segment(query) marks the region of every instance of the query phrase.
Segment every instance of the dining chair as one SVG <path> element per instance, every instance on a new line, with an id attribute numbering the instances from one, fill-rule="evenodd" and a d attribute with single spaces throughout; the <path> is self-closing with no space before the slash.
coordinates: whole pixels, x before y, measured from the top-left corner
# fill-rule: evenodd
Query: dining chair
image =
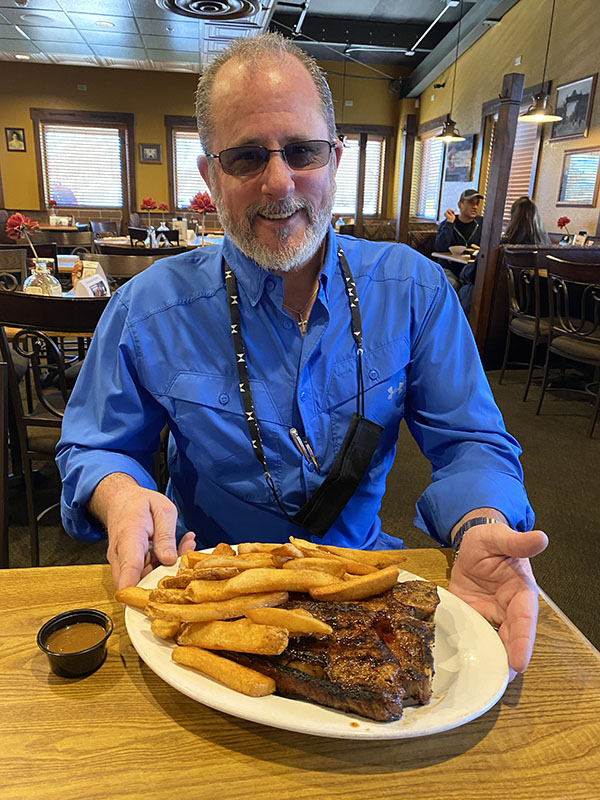
<path id="1" fill-rule="evenodd" d="M 149 234 L 148 230 L 146 228 L 136 227 L 129 227 L 128 230 L 130 241 L 131 247 L 145 247 L 145 243 L 148 238 Z"/>
<path id="2" fill-rule="evenodd" d="M 18 282 L 23 283 L 28 276 L 27 261 L 27 253 L 24 248 L 16 247 L 8 247 L 6 248 L 0 248 L 0 271 L 3 273 L 9 273 L 18 278 Z"/>
<path id="3" fill-rule="evenodd" d="M 103 253 L 94 255 L 90 257 L 92 261 L 98 262 L 102 267 L 109 281 L 112 279 L 120 284 L 140 273 L 162 258 L 171 255 L 171 248 L 161 248 L 160 255 L 146 255 L 144 250 L 137 248 L 135 255 L 109 254 Z"/>
<path id="4" fill-rule="evenodd" d="M 0 569 L 8 568 L 9 564 L 8 551 L 8 365 L 0 360 Z"/>
<path id="5" fill-rule="evenodd" d="M 101 238 L 104 236 L 120 236 L 120 231 L 119 226 L 115 220 L 107 221 L 94 221 L 90 220 L 89 223 L 90 228 L 95 238 Z"/>
<path id="6" fill-rule="evenodd" d="M 600 262 L 575 263 L 548 254 L 545 258 L 548 272 L 549 326 L 548 347 L 544 369 L 541 393 L 536 413 L 540 413 L 545 392 L 549 390 L 548 383 L 550 354 L 554 353 L 572 362 L 594 366 L 597 372 L 600 367 Z M 588 436 L 592 438 L 600 409 L 600 382 L 595 395 Z M 586 394 L 594 397 L 594 393 L 587 387 L 582 390 L 571 389 L 571 391 L 582 391 Z"/>
<path id="7" fill-rule="evenodd" d="M 173 230 L 167 229 L 165 230 L 157 230 L 156 232 L 157 242 L 160 242 L 160 238 L 163 237 L 170 246 L 178 246 L 180 242 L 180 234 L 179 230 Z"/>
<path id="8" fill-rule="evenodd" d="M 42 243 L 34 242 L 35 252 L 31 246 L 26 244 L 0 244 L 0 250 L 11 250 L 20 249 L 24 251 L 26 259 L 32 259 L 36 257 L 36 253 L 38 258 L 52 259 L 54 262 L 54 274 L 58 274 L 58 252 L 56 242 L 44 242 Z M 25 273 L 23 280 L 29 275 L 27 267 Z"/>
<path id="9" fill-rule="evenodd" d="M 140 227 L 140 216 L 138 212 L 131 212 L 129 215 L 129 225 L 133 226 L 134 227 Z"/>
<path id="10" fill-rule="evenodd" d="M 600 246 L 600 236 L 587 236 L 585 243 L 586 246 Z"/>
<path id="11" fill-rule="evenodd" d="M 8 366 L 8 389 L 10 406 L 13 414 L 26 496 L 32 566 L 39 566 L 39 542 L 38 527 L 41 520 L 56 504 L 36 515 L 33 485 L 33 463 L 39 461 L 54 462 L 55 448 L 59 438 L 64 409 L 70 393 L 67 374 L 68 364 L 56 340 L 63 337 L 78 337 L 91 338 L 109 298 L 63 298 L 39 296 L 16 292 L 0 291 L 0 357 Z M 15 362 L 17 357 L 26 360 L 35 394 L 35 404 L 32 411 L 26 409 L 20 392 Z"/>
<path id="12" fill-rule="evenodd" d="M 548 318 L 542 315 L 542 309 L 538 263 L 538 251 L 504 248 L 504 258 L 508 287 L 508 324 L 505 348 L 499 383 L 502 383 L 507 365 L 512 337 L 516 336 L 531 341 L 531 347 L 528 364 L 528 372 L 524 394 L 522 400 L 526 401 L 531 384 L 536 353 L 539 345 L 547 342 L 548 338 L 549 322 Z"/>

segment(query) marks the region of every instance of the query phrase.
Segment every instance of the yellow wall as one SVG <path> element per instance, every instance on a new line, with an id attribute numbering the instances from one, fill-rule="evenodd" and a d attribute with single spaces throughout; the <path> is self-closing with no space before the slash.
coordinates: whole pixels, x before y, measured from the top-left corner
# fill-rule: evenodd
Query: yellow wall
<path id="1" fill-rule="evenodd" d="M 6 208 L 38 209 L 39 205 L 32 124 L 29 111 L 30 107 L 122 112 L 134 113 L 135 117 L 135 160 L 138 206 L 143 197 L 150 195 L 158 202 L 168 202 L 168 183 L 165 152 L 165 137 L 164 114 L 193 116 L 196 76 L 191 74 L 0 62 L 0 101 L 1 127 L 21 127 L 25 129 L 27 153 L 8 152 L 4 139 L 0 145 L 0 166 Z M 353 64 L 346 67 L 347 74 L 345 92 L 342 78 L 334 74 L 329 75 L 335 103 L 337 122 L 396 126 L 398 98 L 388 91 L 388 80 L 363 67 Z M 163 165 L 139 164 L 137 144 L 141 143 L 161 143 L 163 150 Z M 331 73 L 343 73 L 343 63 L 324 61 L 323 68 Z M 353 107 L 343 107 L 344 97 L 353 100 Z M 77 84 L 87 84 L 87 91 L 78 91 Z M 385 67 L 380 67 L 385 73 L 397 75 Z M 350 77 L 361 74 L 369 79 Z"/>
<path id="2" fill-rule="evenodd" d="M 552 0 L 520 0 L 504 17 L 460 57 L 458 61 L 453 116 L 462 133 L 479 133 L 481 124 L 481 105 L 499 94 L 504 73 L 519 72 L 525 74 L 525 87 L 541 83 Z M 598 72 L 600 65 L 598 53 L 598 33 L 600 29 L 600 0 L 557 0 L 546 77 L 552 84 L 551 103 L 555 104 L 555 90 L 557 86 Z M 556 219 L 564 214 L 571 218 L 570 232 L 584 230 L 595 233 L 600 203 L 595 208 L 558 207 L 556 203 L 564 150 L 600 145 L 600 87 L 596 88 L 589 137 L 549 142 L 551 124 L 545 125 L 534 197 L 547 230 L 556 231 Z M 420 97 L 419 123 L 425 122 L 449 112 L 452 87 L 452 67 L 436 78 Z M 446 81 L 446 88 L 434 90 L 432 84 Z M 515 58 L 521 56 L 521 65 L 515 66 Z"/>

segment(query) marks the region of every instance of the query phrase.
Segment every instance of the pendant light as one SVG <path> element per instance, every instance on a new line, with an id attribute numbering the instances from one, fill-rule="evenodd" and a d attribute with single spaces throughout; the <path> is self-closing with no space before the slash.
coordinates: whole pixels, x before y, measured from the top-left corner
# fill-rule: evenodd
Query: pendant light
<path id="1" fill-rule="evenodd" d="M 534 97 L 534 101 L 524 114 L 519 116 L 519 121 L 531 122 L 541 124 L 548 122 L 562 121 L 562 117 L 553 113 L 552 108 L 548 106 L 549 96 L 542 91 Z M 542 79 L 542 88 L 544 85 L 553 21 L 556 0 L 553 0 L 545 58 Z"/>
<path id="2" fill-rule="evenodd" d="M 435 138 L 439 139 L 447 143 L 454 142 L 465 141 L 465 137 L 461 136 L 460 132 L 457 127 L 455 122 L 452 117 L 457 65 L 459 51 L 460 35 L 463 7 L 463 0 L 460 0 L 460 14 L 458 24 L 458 28 L 453 78 L 450 111 L 446 116 L 442 131 Z"/>

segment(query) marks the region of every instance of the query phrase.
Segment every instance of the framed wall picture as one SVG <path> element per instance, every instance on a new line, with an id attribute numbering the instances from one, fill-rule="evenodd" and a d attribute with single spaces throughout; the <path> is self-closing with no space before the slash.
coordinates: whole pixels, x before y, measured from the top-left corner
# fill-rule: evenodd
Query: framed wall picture
<path id="1" fill-rule="evenodd" d="M 446 163 L 444 180 L 447 182 L 458 182 L 467 183 L 472 180 L 472 169 L 475 134 L 465 135 L 465 140 L 461 142 L 449 142 L 446 149 Z"/>
<path id="2" fill-rule="evenodd" d="M 26 152 L 25 132 L 23 128 L 5 127 L 5 133 L 7 150 L 11 152 Z"/>
<path id="3" fill-rule="evenodd" d="M 557 205 L 564 206 L 595 207 L 598 194 L 600 171 L 600 146 L 586 149 L 568 150 L 564 152 L 561 180 Z"/>
<path id="4" fill-rule="evenodd" d="M 161 148 L 161 144 L 139 144 L 139 159 L 140 163 L 151 163 L 160 164 L 162 163 Z"/>
<path id="5" fill-rule="evenodd" d="M 562 116 L 562 120 L 553 123 L 551 135 L 552 140 L 587 137 L 597 78 L 598 73 L 558 87 L 555 108 L 557 115 Z"/>

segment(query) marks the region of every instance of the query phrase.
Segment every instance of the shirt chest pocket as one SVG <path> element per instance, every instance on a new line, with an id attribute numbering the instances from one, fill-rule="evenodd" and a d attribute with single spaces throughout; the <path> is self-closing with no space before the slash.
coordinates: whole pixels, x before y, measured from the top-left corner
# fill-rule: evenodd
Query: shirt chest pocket
<path id="1" fill-rule="evenodd" d="M 177 428 L 174 432 L 180 449 L 196 471 L 200 480 L 204 476 L 241 498 L 265 502 L 270 498 L 270 491 L 266 485 L 262 469 L 254 453 L 243 407 L 237 377 L 200 373 L 179 373 L 168 391 L 173 407 L 173 416 Z M 272 475 L 278 477 L 281 470 L 280 427 L 279 414 L 267 386 L 261 381 L 252 381 L 252 394 L 268 468 Z"/>
<path id="2" fill-rule="evenodd" d="M 377 451 L 381 457 L 390 446 L 394 446 L 397 438 L 399 425 L 404 413 L 404 404 L 406 393 L 407 369 L 411 350 L 406 339 L 401 338 L 382 346 L 364 352 L 362 369 L 365 391 L 365 416 L 385 428 Z M 357 398 L 358 388 L 356 355 L 336 365 L 330 374 L 325 395 L 326 407 L 330 415 L 335 446 L 339 448 L 351 414 L 357 410 Z"/>

